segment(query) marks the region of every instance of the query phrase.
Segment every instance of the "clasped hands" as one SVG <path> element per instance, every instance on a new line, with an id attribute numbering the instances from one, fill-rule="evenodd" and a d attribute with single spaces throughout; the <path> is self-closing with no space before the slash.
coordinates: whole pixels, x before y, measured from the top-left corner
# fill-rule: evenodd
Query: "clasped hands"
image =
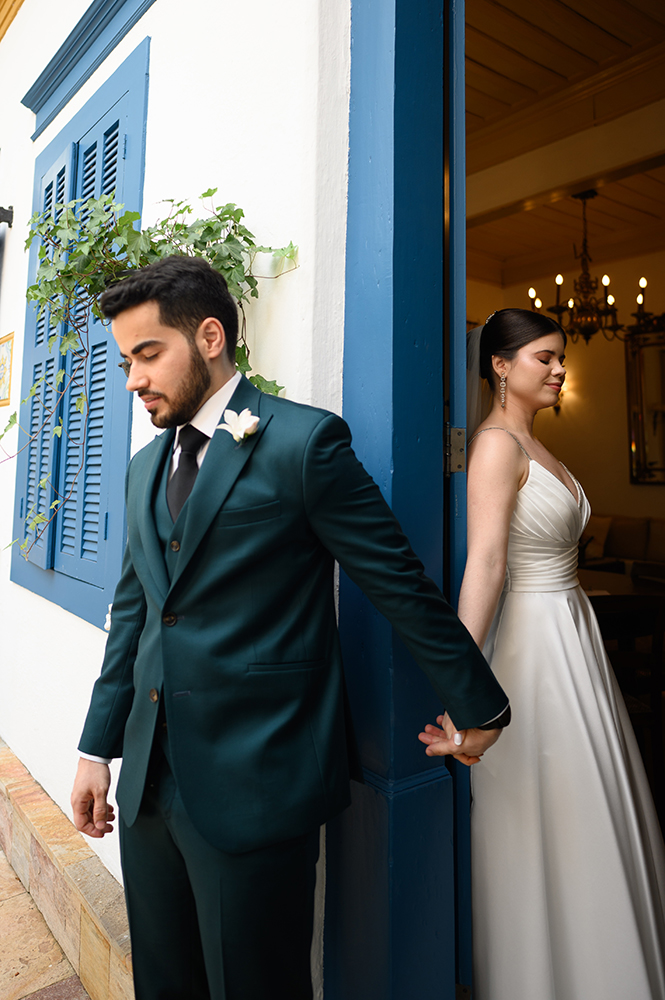
<path id="1" fill-rule="evenodd" d="M 421 742 L 427 745 L 426 754 L 430 756 L 439 756 L 450 755 L 465 765 L 470 766 L 478 762 L 483 753 L 496 742 L 501 733 L 501 729 L 482 730 L 477 728 L 458 731 L 446 711 L 445 715 L 437 716 L 438 727 L 428 724 L 418 737 Z"/>

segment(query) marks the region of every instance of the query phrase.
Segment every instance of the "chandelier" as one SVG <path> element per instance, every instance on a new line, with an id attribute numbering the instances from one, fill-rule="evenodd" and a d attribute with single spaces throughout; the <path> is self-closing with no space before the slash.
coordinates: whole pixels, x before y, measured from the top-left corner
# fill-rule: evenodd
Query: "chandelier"
<path id="1" fill-rule="evenodd" d="M 553 314 L 574 344 L 581 338 L 588 344 L 596 333 L 601 332 L 608 341 L 625 339 L 625 327 L 618 322 L 614 296 L 608 292 L 610 278 L 606 273 L 601 280 L 603 291 L 602 297 L 598 297 L 599 281 L 597 277 L 592 277 L 589 268 L 592 259 L 589 252 L 587 228 L 586 203 L 597 195 L 596 190 L 588 190 L 572 196 L 582 202 L 583 239 L 580 254 L 573 246 L 575 259 L 581 261 L 581 273 L 573 282 L 573 295 L 561 303 L 561 287 L 565 281 L 562 274 L 556 274 L 556 301 L 554 305 L 547 307 L 547 311 Z M 644 311 L 644 290 L 647 285 L 647 279 L 643 277 L 639 281 L 640 291 L 637 297 L 637 312 L 632 314 L 638 323 L 628 328 L 631 333 L 640 331 L 652 316 Z M 543 303 L 532 286 L 528 292 L 533 311 L 540 311 Z"/>

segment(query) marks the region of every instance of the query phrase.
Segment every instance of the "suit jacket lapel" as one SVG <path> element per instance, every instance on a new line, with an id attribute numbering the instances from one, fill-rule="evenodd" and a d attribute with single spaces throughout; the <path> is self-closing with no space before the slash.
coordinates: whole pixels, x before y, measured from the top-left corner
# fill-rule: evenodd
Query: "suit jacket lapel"
<path id="1" fill-rule="evenodd" d="M 157 590 L 165 597 L 169 588 L 167 571 L 154 517 L 153 498 L 162 478 L 164 462 L 169 461 L 173 445 L 175 430 L 171 428 L 161 436 L 155 446 L 153 455 L 143 474 L 143 478 L 138 488 L 136 510 L 136 516 L 145 562 L 142 575 L 148 572 L 152 577 Z"/>
<path id="2" fill-rule="evenodd" d="M 228 432 L 218 428 L 212 438 L 192 492 L 187 501 L 187 514 L 180 546 L 180 555 L 177 568 L 172 578 L 171 587 L 176 584 L 225 500 L 248 459 L 256 447 L 272 416 L 261 417 L 262 393 L 243 377 L 232 397 L 228 407 L 239 413 L 247 407 L 261 418 L 255 434 L 237 444 Z"/>

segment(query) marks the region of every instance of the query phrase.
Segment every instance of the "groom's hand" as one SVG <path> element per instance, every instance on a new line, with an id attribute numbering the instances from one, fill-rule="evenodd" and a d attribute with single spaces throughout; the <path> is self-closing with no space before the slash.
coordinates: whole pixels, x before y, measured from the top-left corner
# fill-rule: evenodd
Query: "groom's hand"
<path id="1" fill-rule="evenodd" d="M 71 798 L 74 822 L 79 831 L 93 838 L 101 838 L 113 830 L 112 822 L 115 818 L 113 807 L 109 805 L 107 799 L 110 782 L 110 771 L 108 765 L 80 758 Z"/>
<path id="2" fill-rule="evenodd" d="M 501 729 L 483 730 L 475 728 L 458 731 L 447 713 L 437 718 L 438 727 L 431 725 L 427 725 L 424 732 L 419 733 L 418 739 L 427 746 L 426 752 L 427 756 L 451 755 L 465 765 L 470 766 L 478 762 L 483 753 L 496 742 L 501 733 Z"/>

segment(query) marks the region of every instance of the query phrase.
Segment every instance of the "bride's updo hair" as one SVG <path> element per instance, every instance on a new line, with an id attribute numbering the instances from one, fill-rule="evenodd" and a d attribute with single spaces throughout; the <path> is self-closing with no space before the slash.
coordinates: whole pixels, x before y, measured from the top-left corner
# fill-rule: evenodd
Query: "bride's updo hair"
<path id="1" fill-rule="evenodd" d="M 515 308 L 507 308 L 495 312 L 485 324 L 482 330 L 480 342 L 480 375 L 489 382 L 490 388 L 495 389 L 492 356 L 498 356 L 509 361 L 515 357 L 520 348 L 532 341 L 552 333 L 560 333 L 566 345 L 566 334 L 560 325 L 553 319 L 535 311 Z"/>

